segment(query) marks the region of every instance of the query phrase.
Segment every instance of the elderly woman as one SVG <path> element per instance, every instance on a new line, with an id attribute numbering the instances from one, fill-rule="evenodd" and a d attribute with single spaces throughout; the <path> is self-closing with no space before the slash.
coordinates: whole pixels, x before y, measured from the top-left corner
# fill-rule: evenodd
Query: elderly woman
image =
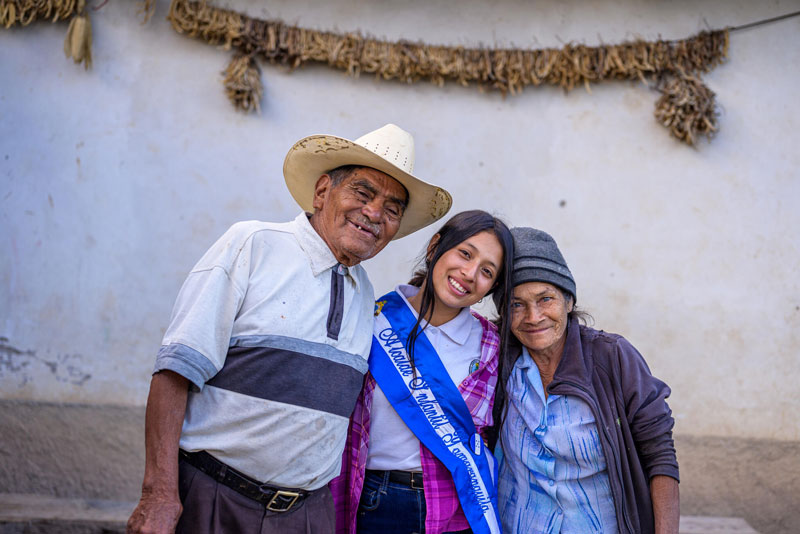
<path id="1" fill-rule="evenodd" d="M 499 506 L 504 533 L 677 533 L 679 520 L 678 469 L 672 436 L 673 418 L 665 400 L 671 391 L 666 384 L 652 376 L 641 354 L 622 336 L 595 330 L 579 323 L 582 312 L 575 310 L 576 284 L 552 236 L 533 228 L 513 228 L 515 252 L 510 309 L 502 310 L 500 320 L 509 322 L 515 341 L 504 358 L 505 399 L 495 403 L 502 406 L 501 449 L 503 453 L 499 482 Z"/>

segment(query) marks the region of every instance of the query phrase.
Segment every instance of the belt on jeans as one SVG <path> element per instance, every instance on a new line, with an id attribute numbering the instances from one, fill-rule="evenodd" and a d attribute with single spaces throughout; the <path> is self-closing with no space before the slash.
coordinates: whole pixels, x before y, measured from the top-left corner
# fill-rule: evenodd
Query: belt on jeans
<path id="1" fill-rule="evenodd" d="M 389 474 L 388 480 L 391 482 L 411 487 L 413 489 L 423 489 L 423 472 L 417 472 L 397 470 L 386 471 L 378 470 L 367 470 L 368 473 L 378 476 L 382 476 L 388 472 Z"/>
<path id="2" fill-rule="evenodd" d="M 281 488 L 261 483 L 241 473 L 221 462 L 205 451 L 189 452 L 179 449 L 180 458 L 220 483 L 249 498 L 265 505 L 267 510 L 274 512 L 286 512 L 302 502 L 311 493 L 305 490 Z"/>

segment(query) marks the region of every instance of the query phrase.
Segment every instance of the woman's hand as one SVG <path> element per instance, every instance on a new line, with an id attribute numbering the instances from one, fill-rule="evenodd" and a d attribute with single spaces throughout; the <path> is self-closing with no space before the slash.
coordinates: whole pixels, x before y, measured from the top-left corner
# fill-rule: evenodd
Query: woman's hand
<path id="1" fill-rule="evenodd" d="M 655 522 L 655 530 L 656 534 L 678 534 L 680 517 L 679 506 L 679 494 L 678 481 L 671 477 L 663 475 L 656 475 L 651 478 L 650 483 L 650 489 Z"/>

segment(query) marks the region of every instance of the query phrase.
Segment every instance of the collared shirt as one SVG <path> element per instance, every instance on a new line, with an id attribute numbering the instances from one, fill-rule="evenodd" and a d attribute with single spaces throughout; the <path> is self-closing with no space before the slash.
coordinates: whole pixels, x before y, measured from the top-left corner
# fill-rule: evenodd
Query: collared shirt
<path id="1" fill-rule="evenodd" d="M 291 222 L 278 224 L 252 221 L 235 224 L 217 241 L 192 270 L 179 293 L 156 363 L 155 372 L 169 368 L 192 382 L 179 446 L 189 451 L 206 450 L 219 460 L 260 481 L 291 488 L 318 489 L 338 474 L 348 421 L 366 372 L 373 320 L 374 298 L 371 285 L 361 265 L 346 269 L 343 312 L 338 339 L 329 338 L 326 324 L 331 304 L 331 276 L 337 260 L 303 213 Z"/>
<path id="2" fill-rule="evenodd" d="M 330 483 L 336 506 L 337 534 L 354 534 L 356 530 L 356 514 L 363 485 L 370 437 L 370 419 L 376 382 L 369 372 L 353 413 L 345 453 L 342 459 L 342 474 Z M 460 506 L 452 476 L 447 468 L 421 443 L 419 448 L 427 513 L 425 523 L 425 532 L 431 534 L 468 529 L 469 525 Z M 457 385 L 472 416 L 478 432 L 483 435 L 486 428 L 492 425 L 492 409 L 497 378 L 499 339 L 495 325 L 479 315 L 473 314 L 481 324 L 480 356 L 477 369 Z"/>
<path id="3" fill-rule="evenodd" d="M 420 442 L 391 405 L 377 383 L 373 395 L 370 417 L 370 446 L 366 465 L 368 469 L 420 471 L 422 467 L 420 456 Z M 423 322 L 425 335 L 435 350 L 454 384 L 458 384 L 464 380 L 477 366 L 481 348 L 482 327 L 480 321 L 471 314 L 469 308 L 463 308 L 453 319 L 437 327 Z M 407 299 L 418 294 L 419 288 L 408 285 L 400 285 L 395 289 L 416 319 L 417 313 Z"/>
<path id="4" fill-rule="evenodd" d="M 508 533 L 561 534 L 617 533 L 617 525 L 605 458 L 602 450 L 596 422 L 588 403 L 574 396 L 549 395 L 546 399 L 538 367 L 525 348 L 515 364 L 508 382 L 509 407 L 501 434 L 504 456 L 501 461 L 498 494 L 503 531 Z"/>

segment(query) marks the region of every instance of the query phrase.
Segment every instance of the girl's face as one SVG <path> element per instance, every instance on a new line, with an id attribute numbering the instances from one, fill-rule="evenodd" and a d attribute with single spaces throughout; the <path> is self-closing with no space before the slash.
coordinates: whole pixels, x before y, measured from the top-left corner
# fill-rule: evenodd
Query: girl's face
<path id="1" fill-rule="evenodd" d="M 432 278 L 435 301 L 435 307 L 437 314 L 448 310 L 457 313 L 463 308 L 475 304 L 491 290 L 497 280 L 503 261 L 503 249 L 495 234 L 489 231 L 483 231 L 470 237 L 444 253 L 433 267 Z M 429 253 L 434 250 L 437 237 L 435 235 L 429 247 Z"/>

